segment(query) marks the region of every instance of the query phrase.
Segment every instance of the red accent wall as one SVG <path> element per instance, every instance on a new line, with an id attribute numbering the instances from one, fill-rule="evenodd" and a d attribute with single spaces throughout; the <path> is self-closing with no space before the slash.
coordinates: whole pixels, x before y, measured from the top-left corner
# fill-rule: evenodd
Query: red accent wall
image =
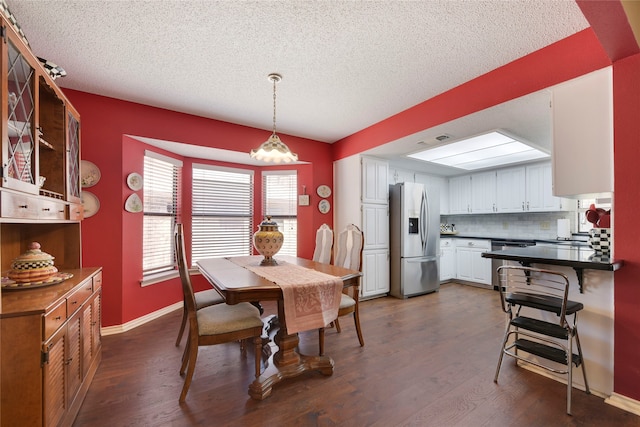
<path id="1" fill-rule="evenodd" d="M 95 163 L 101 169 L 101 181 L 89 190 L 100 199 L 100 211 L 82 222 L 83 265 L 104 266 L 103 307 L 103 326 L 120 325 L 168 306 L 182 299 L 177 279 L 143 288 L 138 284 L 142 276 L 142 215 L 125 212 L 124 205 L 126 198 L 133 192 L 126 186 L 126 176 L 132 172 L 142 172 L 144 151 L 148 148 L 164 152 L 127 136 L 131 135 L 246 152 L 262 143 L 269 135 L 269 131 L 252 128 L 67 89 L 65 93 L 81 116 L 82 159 Z M 305 164 L 279 167 L 273 166 L 263 169 L 294 169 L 298 171 L 299 195 L 305 185 L 311 200 L 311 206 L 298 208 L 298 217 L 301 225 L 298 229 L 298 256 L 310 258 L 313 254 L 316 229 L 325 222 L 332 226 L 332 215 L 323 215 L 316 208 L 319 198 L 314 192 L 318 185 L 327 184 L 333 187 L 332 152 L 329 144 L 297 137 L 279 134 Z M 250 168 L 256 170 L 255 226 L 261 221 L 260 168 L 217 162 L 210 162 L 232 167 Z M 183 182 L 190 182 L 189 168 L 193 159 L 182 159 L 185 163 Z M 186 190 L 182 204 L 187 207 L 191 204 L 190 192 Z M 188 208 L 183 210 L 183 221 L 190 225 L 190 213 Z M 198 278 L 193 284 L 198 288 L 205 286 Z M 163 152 L 170 156 L 179 157 L 171 153 Z"/>
<path id="2" fill-rule="evenodd" d="M 640 401 L 640 311 L 640 229 L 638 225 L 638 212 L 640 212 L 640 195 L 638 189 L 640 181 L 640 169 L 638 165 L 640 154 L 640 53 L 631 57 L 615 62 L 613 67 L 614 93 L 614 163 L 615 167 L 614 182 L 615 193 L 613 209 L 615 257 L 625 260 L 624 266 L 615 273 L 615 295 L 614 380 L 614 392 Z"/>

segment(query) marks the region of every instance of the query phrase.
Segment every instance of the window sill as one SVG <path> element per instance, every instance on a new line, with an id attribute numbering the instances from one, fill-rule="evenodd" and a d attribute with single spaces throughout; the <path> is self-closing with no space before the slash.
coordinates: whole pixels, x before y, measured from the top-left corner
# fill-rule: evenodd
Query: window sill
<path id="1" fill-rule="evenodd" d="M 180 277 L 179 272 L 176 270 L 174 271 L 165 272 L 152 275 L 145 276 L 140 282 L 140 286 L 144 287 L 152 285 L 169 280 Z M 199 268 L 194 267 L 189 270 L 189 275 L 201 274 Z"/>

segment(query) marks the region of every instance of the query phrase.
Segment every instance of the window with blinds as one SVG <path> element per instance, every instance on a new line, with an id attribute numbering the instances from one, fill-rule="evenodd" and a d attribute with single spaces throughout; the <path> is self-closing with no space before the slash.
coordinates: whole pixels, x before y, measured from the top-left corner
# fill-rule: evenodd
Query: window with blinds
<path id="1" fill-rule="evenodd" d="M 264 171 L 262 175 L 263 181 L 263 204 L 264 216 L 269 216 L 278 223 L 278 228 L 283 233 L 284 243 L 278 254 L 297 256 L 297 175 L 296 171 Z"/>
<path id="2" fill-rule="evenodd" d="M 175 270 L 175 261 L 173 235 L 178 213 L 178 195 L 179 181 L 182 163 L 175 159 L 152 152 L 147 151 L 144 158 L 143 205 L 144 216 L 143 221 L 143 275 L 150 275 Z"/>
<path id="3" fill-rule="evenodd" d="M 253 171 L 194 164 L 193 169 L 192 198 L 192 264 L 203 258 L 216 257 L 252 255 L 253 217 Z"/>

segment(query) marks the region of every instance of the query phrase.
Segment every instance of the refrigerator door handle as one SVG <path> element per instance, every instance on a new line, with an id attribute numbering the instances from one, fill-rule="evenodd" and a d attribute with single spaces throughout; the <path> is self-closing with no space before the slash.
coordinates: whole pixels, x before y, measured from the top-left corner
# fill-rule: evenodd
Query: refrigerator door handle
<path id="1" fill-rule="evenodd" d="M 428 233 L 429 229 L 429 224 L 430 219 L 427 214 L 427 204 L 428 202 L 425 190 L 421 195 L 420 220 L 420 230 L 422 242 L 422 249 L 423 255 L 426 251 L 426 246 L 428 241 L 429 235 Z"/>
<path id="2" fill-rule="evenodd" d="M 438 259 L 438 257 L 436 256 L 431 256 L 429 257 L 423 257 L 409 258 L 405 258 L 403 259 L 408 263 L 422 263 L 434 261 Z"/>

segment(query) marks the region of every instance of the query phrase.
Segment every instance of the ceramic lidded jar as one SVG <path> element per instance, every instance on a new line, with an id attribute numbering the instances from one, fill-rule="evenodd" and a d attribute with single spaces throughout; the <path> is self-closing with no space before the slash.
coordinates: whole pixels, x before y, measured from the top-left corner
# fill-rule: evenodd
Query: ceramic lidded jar
<path id="1" fill-rule="evenodd" d="M 272 221 L 270 216 L 267 216 L 265 220 L 259 225 L 258 230 L 253 237 L 254 246 L 259 253 L 264 256 L 264 258 L 259 265 L 266 266 L 277 265 L 277 263 L 273 257 L 281 248 L 283 244 L 283 234 L 278 230 L 278 226 L 276 222 Z"/>
<path id="2" fill-rule="evenodd" d="M 14 259 L 11 265 L 11 270 L 7 273 L 8 278 L 19 283 L 27 283 L 43 281 L 47 279 L 59 271 L 54 265 L 54 257 L 46 253 L 41 251 L 39 242 L 32 242 L 29 246 L 27 251 L 23 254 Z"/>

